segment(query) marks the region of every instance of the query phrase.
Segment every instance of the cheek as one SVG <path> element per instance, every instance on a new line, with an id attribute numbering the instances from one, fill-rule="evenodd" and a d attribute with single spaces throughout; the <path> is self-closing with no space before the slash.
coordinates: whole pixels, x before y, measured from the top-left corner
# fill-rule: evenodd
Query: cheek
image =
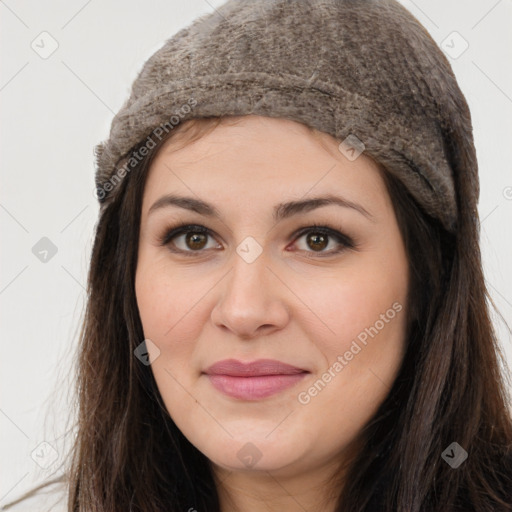
<path id="1" fill-rule="evenodd" d="M 162 354 L 172 353 L 172 360 L 179 360 L 189 356 L 193 350 L 195 341 L 199 338 L 201 326 L 205 323 L 204 312 L 204 305 L 207 294 L 212 285 L 211 280 L 195 277 L 193 269 L 182 269 L 178 271 L 163 260 L 154 258 L 151 262 L 140 261 L 137 271 L 135 285 L 137 302 L 145 338 L 151 339 L 159 348 Z"/>
<path id="2" fill-rule="evenodd" d="M 317 324 L 323 333 L 316 337 L 312 329 L 309 335 L 322 355 L 324 367 L 308 383 L 301 387 L 298 399 L 312 429 L 324 432 L 326 451 L 329 444 L 336 445 L 354 437 L 383 401 L 395 378 L 403 358 L 405 344 L 407 281 L 407 274 L 401 266 L 395 273 L 383 272 L 380 264 L 367 265 L 337 278 L 335 286 L 331 280 L 326 293 L 317 292 L 308 294 L 309 303 L 321 319 Z M 324 411 L 329 411 L 330 421 L 326 424 Z"/>
<path id="3" fill-rule="evenodd" d="M 389 266 L 384 266 L 382 260 L 368 261 L 341 274 L 317 281 L 318 286 L 308 291 L 306 300 L 318 317 L 316 324 L 320 335 L 316 340 L 322 340 L 323 350 L 330 364 L 337 355 L 349 350 L 353 341 L 357 339 L 363 343 L 375 337 L 375 328 L 378 332 L 378 338 L 400 339 L 404 328 L 407 291 L 407 268 L 404 260 Z"/>
<path id="4" fill-rule="evenodd" d="M 137 302 L 145 336 L 149 338 L 153 337 L 157 338 L 161 338 L 165 332 L 172 327 L 171 321 L 175 321 L 179 306 L 177 299 L 177 288 L 175 282 L 171 288 L 165 273 L 162 272 L 157 265 L 148 266 L 140 265 L 137 271 L 135 286 Z"/>

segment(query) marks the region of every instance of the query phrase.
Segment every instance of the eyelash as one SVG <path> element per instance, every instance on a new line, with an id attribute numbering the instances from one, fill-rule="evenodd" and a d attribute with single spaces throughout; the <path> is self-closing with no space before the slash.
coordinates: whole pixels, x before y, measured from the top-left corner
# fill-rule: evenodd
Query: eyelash
<path id="1" fill-rule="evenodd" d="M 353 239 L 330 226 L 314 224 L 297 229 L 294 235 L 294 241 L 309 233 L 322 234 L 332 238 L 342 246 L 340 248 L 323 253 L 322 252 L 306 251 L 306 253 L 313 253 L 313 255 L 307 257 L 317 258 L 328 257 L 342 252 L 348 249 L 355 249 L 357 246 Z M 207 228 L 203 226 L 194 224 L 181 224 L 174 227 L 168 227 L 161 236 L 158 237 L 158 242 L 160 246 L 169 246 L 172 239 L 179 235 L 191 233 L 206 234 L 214 238 L 213 233 Z M 179 253 L 192 258 L 205 250 L 201 249 L 195 251 L 191 250 L 172 249 L 169 247 L 169 250 L 174 253 Z"/>

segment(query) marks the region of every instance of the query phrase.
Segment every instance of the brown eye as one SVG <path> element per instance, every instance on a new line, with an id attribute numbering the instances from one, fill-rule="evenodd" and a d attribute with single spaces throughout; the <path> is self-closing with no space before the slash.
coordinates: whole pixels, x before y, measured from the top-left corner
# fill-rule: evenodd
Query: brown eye
<path id="1" fill-rule="evenodd" d="M 313 257 L 318 255 L 319 257 L 330 256 L 340 253 L 347 249 L 355 248 L 356 246 L 353 240 L 349 237 L 341 232 L 327 226 L 319 226 L 313 225 L 301 230 L 296 236 L 295 243 L 298 247 L 306 256 Z M 303 238 L 304 242 L 298 243 Z"/>
<path id="2" fill-rule="evenodd" d="M 203 249 L 207 241 L 208 235 L 203 233 L 188 233 L 185 238 L 185 243 L 187 247 L 194 250 L 198 250 Z"/>
<path id="3" fill-rule="evenodd" d="M 175 228 L 167 230 L 159 240 L 160 245 L 167 246 L 171 252 L 180 253 L 186 255 L 194 255 L 194 253 L 200 253 L 207 249 L 222 247 L 216 242 L 208 229 L 199 225 L 183 225 Z M 212 245 L 208 246 L 209 238 Z"/>
<path id="4" fill-rule="evenodd" d="M 311 232 L 306 238 L 308 247 L 309 247 L 315 251 L 321 251 L 327 247 L 328 243 L 328 236 Z"/>

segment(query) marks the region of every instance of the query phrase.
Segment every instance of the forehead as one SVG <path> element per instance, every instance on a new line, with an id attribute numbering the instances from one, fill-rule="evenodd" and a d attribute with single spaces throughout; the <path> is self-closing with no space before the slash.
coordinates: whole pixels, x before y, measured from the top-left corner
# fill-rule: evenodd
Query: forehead
<path id="1" fill-rule="evenodd" d="M 385 206 L 388 197 L 378 164 L 363 154 L 354 160 L 349 160 L 339 149 L 339 142 L 329 134 L 319 132 L 315 133 L 300 123 L 294 121 L 260 116 L 245 116 L 236 118 L 228 118 L 212 131 L 190 143 L 174 145 L 172 136 L 155 157 L 150 168 L 144 192 L 143 212 L 147 210 L 158 197 L 167 192 L 184 192 L 206 198 L 213 202 L 237 202 L 241 206 L 249 207 L 251 203 L 262 206 L 282 200 L 283 196 L 302 197 L 307 194 L 316 195 L 320 193 L 343 193 L 347 198 Z"/>

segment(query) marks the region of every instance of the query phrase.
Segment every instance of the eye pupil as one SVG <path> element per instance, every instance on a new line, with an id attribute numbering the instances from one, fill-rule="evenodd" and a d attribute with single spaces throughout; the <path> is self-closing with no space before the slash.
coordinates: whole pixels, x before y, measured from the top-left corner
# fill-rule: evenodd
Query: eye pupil
<path id="1" fill-rule="evenodd" d="M 202 233 L 188 233 L 186 237 L 186 242 L 188 246 L 192 249 L 202 249 L 204 246 L 206 242 L 206 235 Z M 199 243 L 199 246 L 195 245 Z M 191 243 L 193 245 L 188 245 Z"/>
<path id="2" fill-rule="evenodd" d="M 318 250 L 316 249 L 320 250 L 324 249 L 327 245 L 327 241 L 328 237 L 326 235 L 320 234 L 312 234 L 307 237 L 308 245 L 311 249 Z"/>

